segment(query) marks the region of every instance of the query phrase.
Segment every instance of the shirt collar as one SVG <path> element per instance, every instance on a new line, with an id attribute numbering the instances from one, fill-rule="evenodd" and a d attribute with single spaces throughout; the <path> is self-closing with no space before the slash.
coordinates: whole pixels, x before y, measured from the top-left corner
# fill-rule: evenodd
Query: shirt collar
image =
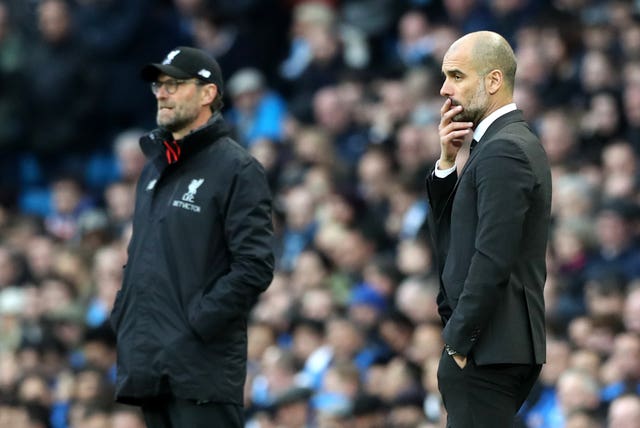
<path id="1" fill-rule="evenodd" d="M 500 117 L 512 111 L 515 111 L 517 108 L 515 103 L 510 103 L 499 108 L 493 112 L 479 123 L 475 130 L 473 134 L 473 139 L 478 141 L 482 138 L 486 131 L 492 123 Z"/>

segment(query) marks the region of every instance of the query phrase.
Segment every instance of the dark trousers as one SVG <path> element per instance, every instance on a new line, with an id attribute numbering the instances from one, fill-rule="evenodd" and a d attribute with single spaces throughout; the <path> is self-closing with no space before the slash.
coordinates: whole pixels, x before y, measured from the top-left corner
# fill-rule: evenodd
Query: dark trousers
<path id="1" fill-rule="evenodd" d="M 499 364 L 476 366 L 472 358 L 468 358 L 467 364 L 462 370 L 450 355 L 443 351 L 438 369 L 438 384 L 447 413 L 447 428 L 513 428 L 515 415 L 526 398 L 541 371 L 541 365 Z"/>
<path id="2" fill-rule="evenodd" d="M 147 403 L 142 406 L 142 410 L 146 424 L 148 428 L 215 428 L 219 427 L 230 428 L 244 428 L 244 419 L 243 408 L 237 405 L 218 403 L 208 403 L 198 404 L 194 401 L 174 398 L 166 398 Z"/>

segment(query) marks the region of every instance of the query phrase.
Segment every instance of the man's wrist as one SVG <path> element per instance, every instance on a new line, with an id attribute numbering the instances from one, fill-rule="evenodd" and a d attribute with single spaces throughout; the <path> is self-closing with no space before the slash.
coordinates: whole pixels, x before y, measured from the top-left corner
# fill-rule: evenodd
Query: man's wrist
<path id="1" fill-rule="evenodd" d="M 450 169 L 455 166 L 455 158 L 451 160 L 440 158 L 437 163 L 437 168 L 441 170 L 446 170 Z"/>
<path id="2" fill-rule="evenodd" d="M 437 160 L 435 168 L 434 173 L 436 177 L 440 178 L 444 178 L 456 171 L 456 167 L 454 163 L 453 166 L 449 168 L 443 168 L 441 164 L 441 160 Z"/>

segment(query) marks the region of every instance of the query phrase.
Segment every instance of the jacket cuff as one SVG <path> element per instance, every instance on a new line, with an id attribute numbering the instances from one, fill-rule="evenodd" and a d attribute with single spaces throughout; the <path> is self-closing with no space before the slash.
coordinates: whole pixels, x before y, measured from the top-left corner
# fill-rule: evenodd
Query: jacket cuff
<path id="1" fill-rule="evenodd" d="M 480 332 L 480 328 L 474 328 L 469 335 L 464 335 L 464 337 L 460 337 L 460 335 L 454 335 L 451 320 L 449 321 L 443 330 L 443 337 L 445 344 L 455 350 L 459 354 L 466 356 L 468 356 L 479 339 Z"/>

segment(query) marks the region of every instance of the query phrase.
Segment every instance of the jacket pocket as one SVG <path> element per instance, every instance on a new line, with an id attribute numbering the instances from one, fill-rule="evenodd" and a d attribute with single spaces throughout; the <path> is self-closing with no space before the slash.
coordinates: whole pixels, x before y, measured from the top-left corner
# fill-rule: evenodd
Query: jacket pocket
<path id="1" fill-rule="evenodd" d="M 466 371 L 473 362 L 472 358 L 471 356 L 467 356 L 466 361 L 466 363 L 464 367 L 460 367 L 456 361 L 453 355 L 449 355 L 451 356 L 447 356 L 451 359 L 452 364 L 456 367 L 455 368 L 461 371 Z"/>

